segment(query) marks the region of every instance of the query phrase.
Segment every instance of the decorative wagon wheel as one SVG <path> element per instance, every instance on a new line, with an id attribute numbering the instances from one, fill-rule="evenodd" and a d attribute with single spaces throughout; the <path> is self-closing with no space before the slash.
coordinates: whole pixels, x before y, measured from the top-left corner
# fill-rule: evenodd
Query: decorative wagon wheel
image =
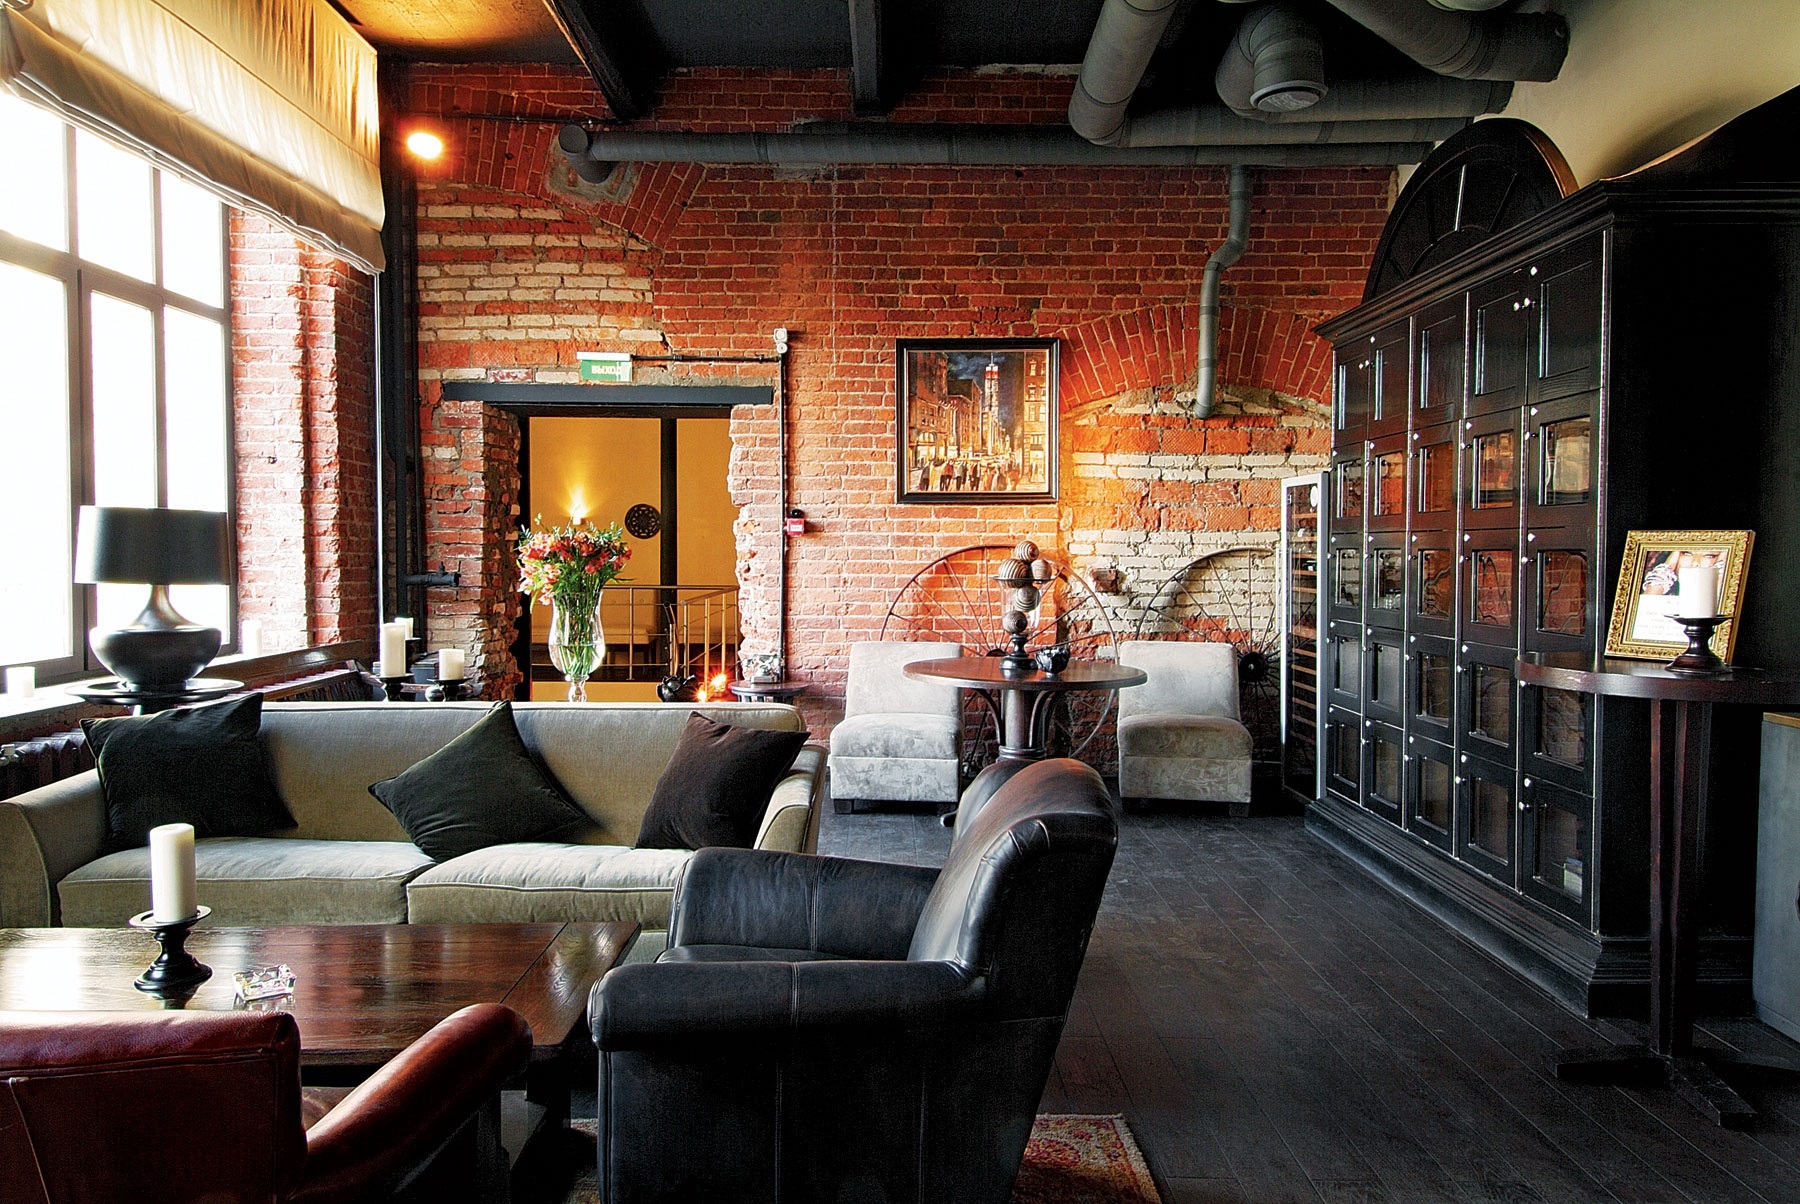
<path id="1" fill-rule="evenodd" d="M 1246 546 L 1206 553 L 1185 565 L 1167 578 L 1139 618 L 1134 639 L 1181 639 L 1229 643 L 1237 650 L 1241 719 L 1252 735 L 1254 761 L 1274 764 L 1280 757 L 1279 677 L 1282 642 L 1279 628 L 1277 564 L 1273 548 Z"/>
<path id="2" fill-rule="evenodd" d="M 935 559 L 914 573 L 894 595 L 883 621 L 880 639 L 955 642 L 970 656 L 1001 656 L 1008 643 L 1001 621 L 1015 590 L 995 579 L 1016 548 L 1013 544 L 984 544 L 963 548 Z M 1116 659 L 1116 636 L 1104 607 L 1090 585 L 1063 564 L 1052 560 L 1053 576 L 1039 586 L 1039 605 L 1028 613 L 1027 648 L 1035 649 L 1058 644 L 1068 645 L 1072 659 Z M 1079 757 L 1107 746 L 1095 738 L 1108 729 L 1114 696 L 1108 691 L 1077 691 L 1057 695 L 1047 732 L 1049 755 Z M 966 708 L 962 774 L 965 784 L 998 755 L 998 713 L 993 699 L 985 699 L 992 723 L 971 722 Z"/>

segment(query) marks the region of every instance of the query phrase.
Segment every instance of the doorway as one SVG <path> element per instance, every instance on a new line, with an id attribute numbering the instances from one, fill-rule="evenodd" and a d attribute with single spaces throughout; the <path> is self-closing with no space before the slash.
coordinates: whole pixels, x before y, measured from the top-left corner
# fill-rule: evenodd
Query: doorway
<path id="1" fill-rule="evenodd" d="M 539 415 L 522 418 L 521 521 L 533 526 L 586 522 L 624 527 L 632 556 L 623 575 L 603 593 L 602 619 L 606 632 L 606 658 L 588 683 L 588 697 L 596 701 L 656 701 L 656 685 L 670 672 L 693 673 L 705 680 L 734 669 L 738 636 L 735 533 L 737 513 L 726 482 L 731 449 L 730 418 L 721 415 L 682 415 L 651 417 Z M 522 692 L 532 700 L 559 701 L 567 692 L 547 653 L 548 608 L 528 604 L 520 620 L 521 638 L 515 647 L 521 666 L 529 666 Z"/>

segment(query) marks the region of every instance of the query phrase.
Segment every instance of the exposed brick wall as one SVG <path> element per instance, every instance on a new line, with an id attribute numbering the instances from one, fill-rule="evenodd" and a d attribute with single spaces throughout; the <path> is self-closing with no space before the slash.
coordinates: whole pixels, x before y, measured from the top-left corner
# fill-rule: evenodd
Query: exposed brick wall
<path id="1" fill-rule="evenodd" d="M 1323 465 L 1330 354 L 1310 325 L 1355 303 L 1390 202 L 1392 172 L 1370 168 L 1257 172 L 1249 250 L 1223 282 L 1222 403 L 1206 421 L 1191 419 L 1196 305 L 1203 263 L 1226 234 L 1224 169 L 843 167 L 632 165 L 603 188 L 577 184 L 553 148 L 555 125 L 475 120 L 465 115 L 604 116 L 604 105 L 574 70 L 486 65 L 418 68 L 413 109 L 449 116 L 451 155 L 421 183 L 421 352 L 429 410 L 439 380 L 464 378 L 574 379 L 577 350 L 766 354 L 773 327 L 789 327 L 791 502 L 807 511 L 811 532 L 790 548 L 789 667 L 818 683 L 807 701 L 821 727 L 837 712 L 847 644 L 876 635 L 891 595 L 922 562 L 963 545 L 1030 538 L 1083 571 L 1116 560 L 1134 589 L 1206 549 L 1273 540 L 1278 477 Z M 897 337 L 1050 336 L 1061 340 L 1061 502 L 1048 506 L 896 505 L 894 498 L 893 342 Z M 847 120 L 851 96 L 842 72 L 675 72 L 653 125 L 700 130 L 784 130 L 800 119 Z M 778 533 L 773 415 L 739 408 L 731 468 L 747 651 L 773 644 Z M 1060 123 L 1072 81 L 1066 76 L 963 72 L 925 81 L 894 119 Z"/>
<path id="2" fill-rule="evenodd" d="M 240 616 L 262 619 L 270 650 L 373 636 L 376 625 L 373 359 L 373 292 L 371 279 L 342 261 L 307 247 L 263 218 L 232 211 L 230 261 Z"/>

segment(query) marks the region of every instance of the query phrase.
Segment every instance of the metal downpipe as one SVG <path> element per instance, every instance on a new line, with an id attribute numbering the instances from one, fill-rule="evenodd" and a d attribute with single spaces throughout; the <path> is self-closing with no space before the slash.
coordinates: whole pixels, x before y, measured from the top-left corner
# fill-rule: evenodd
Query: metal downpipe
<path id="1" fill-rule="evenodd" d="M 1216 403 L 1220 278 L 1224 270 L 1237 262 L 1247 248 L 1250 204 L 1253 188 L 1248 172 L 1243 166 L 1233 166 L 1230 172 L 1228 234 L 1204 266 L 1197 331 L 1198 357 L 1194 416 L 1203 419 L 1210 415 Z"/>

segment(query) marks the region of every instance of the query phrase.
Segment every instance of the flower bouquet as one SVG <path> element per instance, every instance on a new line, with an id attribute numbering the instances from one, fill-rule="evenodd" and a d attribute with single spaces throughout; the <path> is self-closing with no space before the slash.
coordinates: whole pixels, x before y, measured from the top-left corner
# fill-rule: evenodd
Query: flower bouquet
<path id="1" fill-rule="evenodd" d="M 616 524 L 601 529 L 585 522 L 563 527 L 522 530 L 517 544 L 521 579 L 520 588 L 538 604 L 552 606 L 552 619 L 547 643 L 552 662 L 569 682 L 569 701 L 586 701 L 586 681 L 605 656 L 605 638 L 600 611 L 603 587 L 618 578 L 631 553 L 623 530 Z"/>

